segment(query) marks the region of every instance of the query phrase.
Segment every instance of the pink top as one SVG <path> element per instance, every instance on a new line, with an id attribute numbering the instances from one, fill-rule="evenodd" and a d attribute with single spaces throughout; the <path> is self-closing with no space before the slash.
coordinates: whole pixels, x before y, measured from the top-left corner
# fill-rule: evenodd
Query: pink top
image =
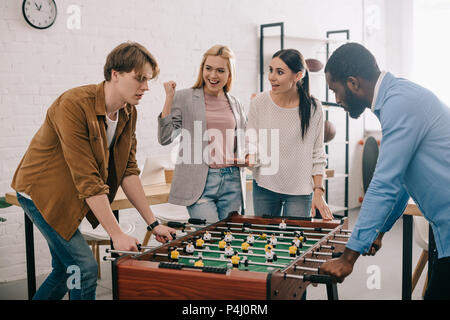
<path id="1" fill-rule="evenodd" d="M 209 167 L 214 168 L 222 168 L 232 166 L 234 165 L 235 153 L 235 134 L 236 122 L 230 105 L 226 96 L 225 95 L 215 96 L 205 94 L 206 113 L 207 129 L 209 140 L 210 160 Z"/>

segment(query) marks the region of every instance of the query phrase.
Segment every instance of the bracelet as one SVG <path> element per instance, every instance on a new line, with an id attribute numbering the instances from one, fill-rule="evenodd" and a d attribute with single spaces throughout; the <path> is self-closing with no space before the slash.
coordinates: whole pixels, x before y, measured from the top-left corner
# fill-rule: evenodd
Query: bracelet
<path id="1" fill-rule="evenodd" d="M 152 231 L 153 229 L 159 225 L 159 221 L 157 220 L 155 220 L 152 224 L 148 225 L 147 228 L 148 231 Z"/>
<path id="2" fill-rule="evenodd" d="M 323 193 L 325 193 L 325 191 L 324 187 L 317 186 L 316 185 L 313 189 L 314 192 L 317 188 L 318 189 L 322 190 Z"/>

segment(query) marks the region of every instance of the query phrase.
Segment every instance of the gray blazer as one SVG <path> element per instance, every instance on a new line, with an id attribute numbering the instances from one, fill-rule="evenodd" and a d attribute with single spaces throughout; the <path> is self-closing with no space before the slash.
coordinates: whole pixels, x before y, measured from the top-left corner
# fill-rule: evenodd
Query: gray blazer
<path id="1" fill-rule="evenodd" d="M 203 88 L 197 89 L 190 88 L 176 91 L 171 110 L 171 114 L 161 119 L 161 113 L 158 117 L 158 140 L 161 145 L 167 145 L 173 142 L 176 137 L 181 134 L 180 145 L 169 197 L 169 203 L 178 205 L 187 206 L 194 204 L 200 197 L 204 190 L 209 169 L 208 162 L 203 161 L 203 151 L 207 149 L 208 143 L 207 139 L 203 139 L 204 134 L 207 129 L 206 122 L 206 109 Z M 239 159 L 243 158 L 245 154 L 245 130 L 247 119 L 243 108 L 239 100 L 227 93 L 227 97 L 234 115 L 236 123 L 236 136 L 237 144 L 236 154 Z M 241 185 L 243 204 L 245 208 L 246 183 L 244 168 L 241 168 Z M 208 157 L 207 152 L 204 157 Z"/>

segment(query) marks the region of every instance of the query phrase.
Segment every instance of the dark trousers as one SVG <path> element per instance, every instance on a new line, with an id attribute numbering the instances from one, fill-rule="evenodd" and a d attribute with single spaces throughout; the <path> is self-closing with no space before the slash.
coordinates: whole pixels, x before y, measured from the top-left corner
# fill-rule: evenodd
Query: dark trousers
<path id="1" fill-rule="evenodd" d="M 429 282 L 424 298 L 426 300 L 450 300 L 450 257 L 447 257 L 439 259 L 437 257 L 437 251 L 433 258 L 431 266 L 429 266 L 431 270 Z"/>

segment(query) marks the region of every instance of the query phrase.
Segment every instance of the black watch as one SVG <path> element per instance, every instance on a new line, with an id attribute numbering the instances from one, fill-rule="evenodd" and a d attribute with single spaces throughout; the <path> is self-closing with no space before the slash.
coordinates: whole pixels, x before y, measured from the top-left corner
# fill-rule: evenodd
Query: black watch
<path id="1" fill-rule="evenodd" d="M 152 231 L 153 229 L 159 225 L 159 221 L 157 220 L 155 220 L 152 224 L 148 225 L 147 228 L 148 231 Z"/>

